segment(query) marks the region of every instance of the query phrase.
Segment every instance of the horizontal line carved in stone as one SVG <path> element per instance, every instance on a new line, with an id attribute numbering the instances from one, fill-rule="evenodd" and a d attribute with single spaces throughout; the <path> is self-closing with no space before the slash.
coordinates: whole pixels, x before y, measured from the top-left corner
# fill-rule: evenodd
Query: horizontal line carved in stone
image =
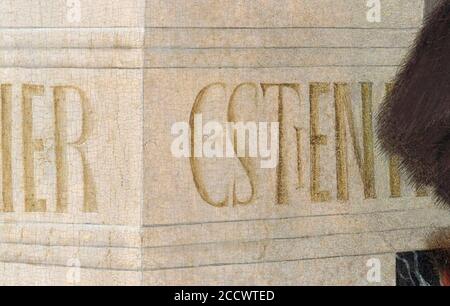
<path id="1" fill-rule="evenodd" d="M 187 219 L 173 218 L 169 218 L 163 222 L 159 219 L 153 219 L 151 214 L 147 215 L 143 226 L 148 229 L 162 227 L 160 228 L 188 227 L 195 226 L 200 227 L 212 224 L 222 225 L 247 222 L 280 221 L 298 220 L 311 218 L 336 217 L 356 217 L 368 215 L 402 213 L 407 213 L 410 211 L 416 211 L 427 210 L 434 212 L 436 207 L 431 199 L 427 197 L 418 198 L 408 197 L 385 200 L 379 200 L 359 201 L 355 202 L 351 205 L 343 205 L 342 202 L 335 202 L 324 205 L 305 205 L 298 206 L 294 204 L 287 211 L 273 215 L 246 215 L 239 218 L 222 216 L 221 218 L 210 218 L 199 217 Z M 369 75 L 376 80 L 378 77 L 376 71 L 369 71 Z M 256 74 L 260 72 L 256 70 L 251 72 Z M 245 69 L 243 73 L 248 73 Z M 365 76 L 360 79 L 368 78 Z M 177 73 L 176 70 L 171 73 Z M 308 70 L 304 73 L 308 74 Z M 342 80 L 346 80 L 345 76 Z M 386 73 L 385 71 L 380 73 Z"/>
<path id="2" fill-rule="evenodd" d="M 358 256 L 372 254 L 382 254 L 393 253 L 413 249 L 418 250 L 427 248 L 426 238 L 438 228 L 430 227 L 414 229 L 395 230 L 383 232 L 355 234 L 283 240 L 268 240 L 256 242 L 232 242 L 220 244 L 196 246 L 177 247 L 160 249 L 145 249 L 143 263 L 144 270 L 151 271 L 213 266 L 240 265 L 275 262 L 285 262 L 339 257 Z"/>
<path id="3" fill-rule="evenodd" d="M 290 49 L 277 49 L 269 50 L 265 49 L 245 50 L 244 49 L 234 50 L 209 49 L 207 50 L 188 50 L 184 49 L 172 50 L 147 50 L 145 53 L 145 65 L 147 68 L 158 67 L 276 67 L 305 66 L 323 66 L 346 65 L 371 66 L 375 65 L 380 66 L 385 66 L 398 65 L 402 60 L 407 51 L 395 49 L 357 49 L 345 48 L 343 49 L 300 49 L 296 50 Z"/>
<path id="4" fill-rule="evenodd" d="M 213 66 L 209 67 L 203 66 L 157 66 L 153 67 L 149 66 L 144 68 L 151 70 L 161 70 L 172 69 L 176 70 L 179 69 L 183 70 L 186 69 L 190 70 L 190 69 L 194 70 L 198 69 L 201 70 L 206 69 L 204 70 L 229 69 L 231 70 L 236 69 L 257 69 L 255 70 L 264 69 L 281 69 L 312 68 L 353 68 L 351 67 L 358 68 L 368 68 L 372 67 L 377 68 L 395 68 L 401 65 L 290 65 L 268 66 L 225 66 L 219 65 L 221 66 Z"/>
<path id="5" fill-rule="evenodd" d="M 378 285 L 395 285 L 395 254 L 370 254 L 363 256 L 333 257 L 329 258 L 294 261 L 217 266 L 186 268 L 181 268 L 173 270 L 144 271 L 144 285 L 185 285 L 209 286 L 213 285 L 220 286 L 246 286 L 250 285 L 269 286 L 276 285 L 280 286 L 303 285 L 368 285 L 366 264 L 369 260 L 375 258 L 380 260 L 382 269 L 382 282 Z"/>
<path id="6" fill-rule="evenodd" d="M 141 244 L 139 229 L 135 227 L 108 226 L 104 227 L 85 224 L 74 225 L 66 224 L 55 224 L 51 225 L 47 224 L 0 223 L 0 243 L 49 246 L 70 246 L 81 247 L 104 248 L 139 248 Z"/>
<path id="7" fill-rule="evenodd" d="M 72 267 L 70 265 L 47 263 L 41 263 L 25 262 L 10 260 L 12 261 L 4 260 L 0 260 L 0 265 L 5 265 L 3 266 L 12 265 L 24 265 L 29 266 L 40 267 L 49 270 L 47 269 L 54 268 L 62 268 L 67 269 Z M 82 269 L 87 270 L 97 271 L 124 272 L 140 272 L 140 269 L 122 269 L 112 268 L 90 267 L 79 267 Z"/>
<path id="8" fill-rule="evenodd" d="M 73 285 L 75 280 L 68 279 L 68 273 L 72 267 L 64 266 L 31 264 L 10 262 L 0 262 L 0 271 L 2 271 L 2 276 L 0 279 L 0 286 L 50 286 Z M 105 286 L 126 285 L 134 286 L 141 285 L 141 271 L 136 271 L 105 269 L 94 268 L 90 269 L 81 267 L 79 271 L 81 276 L 77 285 L 92 286 Z"/>
<path id="9" fill-rule="evenodd" d="M 49 1 L 33 0 L 2 0 L 0 3 L 0 27 L 106 27 L 139 27 L 144 25 L 144 13 L 145 2 L 142 0 L 81 0 L 74 2 L 69 2 L 65 0 L 53 0 Z"/>
<path id="10" fill-rule="evenodd" d="M 101 50 L 91 49 L 43 49 L 39 50 L 25 49 L 20 49 L 8 50 L 0 49 L 0 68 L 13 67 L 40 68 L 142 68 L 142 51 L 139 49 L 105 49 Z"/>
<path id="11" fill-rule="evenodd" d="M 217 267 L 238 266 L 255 266 L 265 264 L 272 264 L 276 263 L 279 264 L 285 264 L 295 262 L 308 262 L 320 260 L 324 260 L 346 258 L 354 258 L 370 256 L 382 256 L 384 255 L 395 254 L 391 252 L 378 252 L 376 253 L 367 253 L 354 255 L 350 254 L 344 255 L 329 256 L 309 258 L 307 257 L 299 259 L 281 260 L 272 260 L 249 262 L 237 262 L 210 264 L 199 265 L 193 266 L 187 266 L 173 267 L 150 269 L 144 269 L 144 272 L 172 271 L 188 269 L 193 270 L 201 268 Z"/>
<path id="12" fill-rule="evenodd" d="M 0 243 L 0 262 L 23 263 L 41 265 L 67 266 L 69 260 L 74 259 L 78 260 L 83 268 L 91 268 L 125 270 L 139 270 L 141 262 L 140 257 L 142 251 L 138 248 L 133 249 L 107 248 L 78 247 L 72 246 L 68 247 L 62 246 L 20 245 L 16 244 Z"/>
<path id="13" fill-rule="evenodd" d="M 304 26 L 324 27 L 328 26 L 341 27 L 411 27 L 418 26 L 422 21 L 424 5 L 423 0 L 386 0 L 382 2 L 381 9 L 382 19 L 378 22 L 370 22 L 367 17 L 368 7 L 366 1 L 354 0 L 286 0 L 281 3 L 277 0 L 238 0 L 234 1 L 212 0 L 179 1 L 174 0 L 146 0 L 146 26 L 154 27 L 281 27 Z"/>
<path id="14" fill-rule="evenodd" d="M 193 28 L 183 29 L 177 28 L 173 29 L 169 28 L 151 28 L 146 30 L 145 35 L 145 46 L 148 48 L 228 48 L 287 48 L 341 47 L 354 48 L 387 47 L 404 48 L 410 46 L 417 32 L 416 29 L 407 30 L 391 29 L 387 30 L 373 29 L 306 28 L 270 29 L 199 29 Z"/>
<path id="15" fill-rule="evenodd" d="M 144 39 L 144 29 L 132 29 L 122 28 L 104 29 L 100 28 L 90 29 L 6 29 L 0 28 L 0 49 L 18 48 L 41 49 L 39 48 L 50 49 L 66 48 L 81 49 L 97 49 L 108 48 L 122 49 L 142 48 Z"/>
<path id="16" fill-rule="evenodd" d="M 365 233 L 434 226 L 439 227 L 450 227 L 450 221 L 447 216 L 443 215 L 441 210 L 425 208 L 423 209 L 415 209 L 395 211 L 377 212 L 361 214 L 345 214 L 330 216 L 308 216 L 296 218 L 285 218 L 266 220 L 232 222 L 220 223 L 210 223 L 194 225 L 176 226 L 153 228 L 147 228 L 144 233 L 144 248 L 157 248 L 183 246 L 193 246 L 207 244 L 269 240 L 303 239 L 303 238 L 346 234 Z M 230 237 L 229 232 L 236 233 Z"/>

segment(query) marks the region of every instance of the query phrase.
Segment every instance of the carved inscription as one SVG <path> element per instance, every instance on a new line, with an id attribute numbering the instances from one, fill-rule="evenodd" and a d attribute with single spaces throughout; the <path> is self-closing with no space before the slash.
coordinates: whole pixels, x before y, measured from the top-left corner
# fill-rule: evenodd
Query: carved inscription
<path id="1" fill-rule="evenodd" d="M 70 177 L 71 171 L 82 174 L 77 182 L 83 185 L 82 190 L 83 204 L 81 210 L 85 212 L 97 212 L 95 184 L 86 156 L 84 147 L 91 133 L 91 111 L 89 100 L 83 90 L 74 86 L 58 86 L 48 87 L 37 84 L 24 84 L 16 87 L 18 94 L 16 100 L 13 94 L 14 85 L 10 84 L 1 84 L 1 123 L 2 135 L 1 139 L 2 183 L 2 202 L 0 206 L 0 211 L 7 213 L 22 211 L 30 213 L 38 213 L 50 212 L 47 199 L 39 197 L 38 180 L 39 181 L 37 155 L 49 149 L 54 153 L 54 166 L 54 183 L 43 187 L 47 190 L 53 190 L 55 197 L 55 213 L 69 213 L 69 194 L 71 190 Z M 35 136 L 36 127 L 39 123 L 36 118 L 44 117 L 50 117 L 52 122 L 52 132 L 44 137 Z M 51 103 L 46 103 L 52 106 L 45 108 L 45 114 L 39 113 L 38 108 L 42 113 L 43 109 L 35 107 L 35 99 L 44 99 L 51 94 Z M 15 190 L 19 190 L 23 195 L 24 202 L 19 204 L 13 195 Z M 20 119 L 21 133 L 13 133 L 13 128 Z M 81 110 L 74 118 L 71 111 L 74 103 L 78 104 L 75 108 Z M 13 152 L 15 142 L 20 142 L 21 150 Z M 22 116 L 13 116 L 13 109 L 19 109 Z M 13 157 L 21 156 L 18 161 L 13 162 Z M 69 158 L 69 156 L 76 156 L 76 158 Z M 73 99 L 68 99 L 69 94 Z"/>
<path id="2" fill-rule="evenodd" d="M 259 109 L 264 105 L 272 105 L 276 111 L 276 119 L 279 123 L 279 159 L 276 174 L 276 205 L 288 205 L 293 197 L 291 185 L 297 190 L 309 188 L 310 201 L 317 203 L 335 201 L 346 202 L 351 201 L 350 163 L 355 165 L 362 188 L 361 193 L 363 198 L 367 200 L 380 198 L 386 196 L 393 198 L 405 196 L 402 192 L 401 176 L 398 158 L 394 156 L 389 159 L 387 172 L 390 180 L 382 183 L 388 185 L 389 195 L 382 195 L 377 190 L 375 154 L 374 99 L 374 84 L 370 82 L 363 82 L 356 84 L 343 83 L 313 82 L 309 84 L 289 83 L 244 83 L 236 86 L 223 83 L 210 84 L 202 89 L 197 96 L 191 115 L 191 129 L 195 130 L 194 115 L 203 113 L 209 92 L 220 88 L 223 94 L 218 99 L 228 106 L 228 121 L 237 122 L 236 113 L 245 113 L 245 109 L 237 107 L 236 99 L 246 100 L 239 96 L 246 88 L 249 112 L 249 121 L 255 120 L 253 115 L 262 113 Z M 220 201 L 213 201 L 211 195 L 214 191 L 204 183 L 204 174 L 201 169 L 203 158 L 191 157 L 192 172 L 196 188 L 205 202 L 216 207 L 241 204 L 248 205 L 254 203 L 258 195 L 258 190 L 268 187 L 257 183 L 257 168 L 251 157 L 238 159 L 245 173 L 251 195 L 244 201 L 237 200 L 236 191 L 236 180 L 230 183 L 233 187 L 232 198 L 226 196 Z M 322 154 L 323 150 L 329 147 L 334 142 L 335 167 L 334 171 L 336 194 L 325 186 L 328 178 L 324 176 L 324 167 L 330 167 Z M 334 119 L 325 121 L 334 129 L 334 135 L 324 130 L 324 115 L 321 110 L 325 101 L 333 101 Z M 292 109 L 299 109 L 300 113 L 308 113 L 308 104 L 309 102 L 309 131 L 292 120 Z M 305 164 L 305 156 L 308 151 L 303 145 L 305 139 L 309 139 L 309 164 Z M 426 190 L 420 189 L 415 191 L 418 198 L 427 196 Z M 309 91 L 309 101 L 302 101 L 302 97 L 306 96 L 303 90 Z M 296 174 L 294 179 L 287 174 L 292 171 L 295 167 Z M 393 86 L 387 83 L 383 89 L 385 93 Z M 267 121 L 267 118 L 257 118 L 256 121 Z M 269 96 L 269 90 L 275 91 L 275 95 Z M 287 161 L 292 158 L 296 159 L 294 164 Z M 353 90 L 358 87 L 358 96 Z M 309 176 L 309 184 L 304 180 Z M 195 156 L 194 147 L 191 156 Z M 254 93 L 249 96 L 249 90 Z M 357 103 L 361 107 L 354 107 Z M 357 95 L 359 100 L 354 100 Z M 289 94 L 289 99 L 285 98 Z"/>

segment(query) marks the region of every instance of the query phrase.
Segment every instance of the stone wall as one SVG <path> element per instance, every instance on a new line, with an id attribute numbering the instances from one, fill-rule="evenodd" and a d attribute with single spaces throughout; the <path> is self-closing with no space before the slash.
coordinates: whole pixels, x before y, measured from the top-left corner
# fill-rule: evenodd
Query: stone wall
<path id="1" fill-rule="evenodd" d="M 450 227 L 450 216 L 435 207 L 426 190 L 414 190 L 399 170 L 397 158 L 383 156 L 376 145 L 376 111 L 423 20 L 425 5 L 423 0 L 382 0 L 380 21 L 364 0 L 247 0 L 225 1 L 207 0 L 51 1 L 17 0 L 0 2 L 0 64 L 2 108 L 2 208 L 0 215 L 0 284 L 165 285 L 342 285 L 395 284 L 395 252 L 425 249 L 427 236 L 438 228 Z M 204 122 L 280 122 L 277 168 L 261 168 L 261 158 L 224 158 L 174 157 L 172 127 L 177 121 L 195 129 L 194 116 L 202 114 Z M 381 281 L 372 283 L 367 274 L 373 263 L 380 263 Z"/>

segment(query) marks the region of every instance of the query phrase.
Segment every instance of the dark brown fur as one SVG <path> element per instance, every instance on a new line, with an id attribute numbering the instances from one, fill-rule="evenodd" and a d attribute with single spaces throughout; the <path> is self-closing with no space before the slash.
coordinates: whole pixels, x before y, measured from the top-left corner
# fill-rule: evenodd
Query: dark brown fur
<path id="1" fill-rule="evenodd" d="M 428 17 L 415 45 L 398 75 L 392 92 L 386 97 L 379 115 L 379 120 L 378 134 L 381 145 L 389 155 L 398 155 L 402 161 L 402 167 L 410 177 L 411 181 L 418 186 L 432 186 L 436 193 L 438 200 L 450 206 L 450 0 L 443 0 L 433 13 Z"/>

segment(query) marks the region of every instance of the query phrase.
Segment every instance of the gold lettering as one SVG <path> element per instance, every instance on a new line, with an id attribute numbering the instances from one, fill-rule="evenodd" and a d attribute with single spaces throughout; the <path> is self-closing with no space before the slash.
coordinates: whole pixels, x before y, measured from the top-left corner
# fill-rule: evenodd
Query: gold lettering
<path id="1" fill-rule="evenodd" d="M 396 198 L 401 197 L 401 185 L 400 162 L 400 158 L 397 156 L 391 156 L 389 160 L 389 168 L 390 184 L 391 198 Z M 395 83 L 387 83 L 385 87 L 386 92 L 387 96 L 393 90 L 394 84 Z"/>
<path id="2" fill-rule="evenodd" d="M 345 117 L 346 105 L 348 103 L 348 99 L 346 91 L 347 89 L 347 84 L 335 84 L 335 99 L 336 131 L 336 154 L 337 188 L 337 198 L 341 201 L 349 201 L 348 175 L 346 137 Z M 352 133 L 355 132 L 351 127 Z"/>
<path id="3" fill-rule="evenodd" d="M 214 201 L 209 194 L 204 185 L 204 179 L 200 170 L 200 158 L 196 157 L 195 147 L 195 115 L 201 112 L 204 101 L 205 96 L 211 88 L 218 87 L 222 88 L 225 93 L 226 89 L 226 84 L 222 83 L 215 83 L 207 86 L 201 90 L 197 96 L 190 115 L 190 128 L 192 132 L 191 135 L 191 155 L 190 160 L 191 168 L 196 188 L 200 195 L 203 200 L 210 205 L 216 207 L 225 207 L 227 204 L 229 199 L 227 194 L 223 200 L 218 202 Z"/>
<path id="4" fill-rule="evenodd" d="M 373 119 L 373 87 L 372 83 L 361 83 L 362 97 L 363 128 L 363 142 L 364 152 L 363 175 L 364 191 L 366 199 L 376 199 L 375 176 L 375 169 L 374 146 Z M 356 142 L 356 139 L 353 141 Z"/>
<path id="5" fill-rule="evenodd" d="M 3 209 L 0 211 L 7 212 L 13 212 L 12 180 L 12 131 L 11 127 L 12 123 L 12 85 L 6 84 L 1 85 L 1 116 L 2 138 L 1 137 L 2 145 L 2 187 Z"/>
<path id="6" fill-rule="evenodd" d="M 301 147 L 302 141 L 302 129 L 295 127 L 296 133 L 297 154 L 297 165 L 298 185 L 298 189 L 303 188 L 304 186 L 304 181 L 303 177 L 304 167 L 302 161 L 302 145 Z"/>
<path id="7" fill-rule="evenodd" d="M 372 83 L 361 83 L 362 103 L 363 144 L 364 158 L 362 156 L 355 126 L 352 108 L 349 88 L 348 84 L 338 83 L 335 86 L 336 127 L 336 149 L 337 171 L 337 179 L 338 199 L 342 201 L 349 201 L 348 167 L 347 144 L 345 118 L 346 116 L 358 167 L 363 182 L 365 199 L 376 198 L 375 183 L 374 158 L 373 114 L 372 109 Z"/>
<path id="8" fill-rule="evenodd" d="M 419 197 L 428 197 L 429 195 L 427 189 L 423 186 L 418 186 L 420 187 L 416 187 L 416 196 Z"/>
<path id="9" fill-rule="evenodd" d="M 391 156 L 390 159 L 389 164 L 390 182 L 391 198 L 396 198 L 401 197 L 401 177 L 399 168 L 400 164 L 400 159 L 396 156 Z"/>
<path id="10" fill-rule="evenodd" d="M 68 209 L 68 187 L 69 165 L 67 158 L 67 148 L 70 146 L 77 150 L 81 158 L 83 173 L 83 193 L 84 197 L 83 208 L 83 212 L 96 212 L 97 208 L 95 186 L 91 172 L 89 168 L 85 154 L 81 146 L 86 142 L 90 132 L 90 121 L 88 116 L 91 112 L 87 97 L 81 89 L 73 86 L 56 86 L 53 90 L 54 95 L 55 117 L 55 140 L 56 162 L 57 177 L 56 178 L 56 188 L 57 202 L 56 209 L 58 213 L 65 213 Z M 67 129 L 67 125 L 66 94 L 68 90 L 76 91 L 79 96 L 82 110 L 82 115 L 80 131 L 80 136 L 75 142 L 68 142 Z"/>
<path id="11" fill-rule="evenodd" d="M 251 193 L 250 197 L 246 200 L 238 200 L 236 193 L 236 181 L 233 182 L 233 205 L 246 205 L 250 204 L 254 201 L 256 194 L 256 173 L 255 168 L 252 164 L 251 158 L 247 157 L 240 157 L 238 158 L 244 169 L 249 180 L 251 189 Z M 239 121 L 236 112 L 237 108 L 235 104 L 235 98 L 241 88 L 249 87 L 254 89 L 254 105 L 257 106 L 258 102 L 258 94 L 257 85 L 253 83 L 245 83 L 236 87 L 231 96 L 230 101 L 228 107 L 228 118 L 229 122 L 237 123 Z M 237 136 L 234 129 L 231 136 L 232 138 L 232 142 L 234 145 L 234 149 L 236 153 L 238 149 L 237 146 Z"/>
<path id="12" fill-rule="evenodd" d="M 25 204 L 25 212 L 46 212 L 46 200 L 36 199 L 36 192 L 34 166 L 34 153 L 43 149 L 43 143 L 41 139 L 37 140 L 33 139 L 33 115 L 32 98 L 35 96 L 44 96 L 44 86 L 38 85 L 23 85 L 22 89 L 23 101 L 22 99 L 23 115 L 23 132 L 24 176 Z"/>
<path id="13" fill-rule="evenodd" d="M 319 107 L 320 95 L 329 94 L 330 90 L 330 85 L 327 83 L 310 83 L 310 114 L 311 136 L 311 197 L 313 202 L 326 202 L 330 200 L 330 191 L 321 191 L 320 180 L 321 169 L 320 166 L 320 146 L 327 144 L 327 136 L 320 134 L 319 122 Z"/>
<path id="14" fill-rule="evenodd" d="M 287 205 L 289 202 L 288 186 L 289 182 L 287 173 L 288 171 L 286 162 L 288 158 L 287 145 L 287 137 L 285 128 L 284 111 L 284 98 L 283 89 L 286 88 L 294 90 L 300 100 L 301 99 L 300 90 L 300 85 L 293 83 L 277 84 L 261 84 L 262 89 L 264 97 L 265 97 L 268 89 L 272 87 L 278 87 L 278 120 L 280 128 L 279 131 L 279 162 L 277 168 L 277 204 L 282 205 Z"/>
<path id="15" fill-rule="evenodd" d="M 336 167 L 337 201 L 350 201 L 350 174 L 349 170 L 354 161 L 349 161 L 349 156 L 354 157 L 361 179 L 365 199 L 377 199 L 377 194 L 375 176 L 375 146 L 373 114 L 373 83 L 367 82 L 359 83 L 361 94 L 361 113 L 355 117 L 350 84 L 344 83 L 334 83 L 334 90 L 336 153 Z M 304 129 L 293 125 L 289 127 L 287 105 L 288 89 L 294 90 L 300 102 L 300 85 L 295 83 L 261 83 L 263 98 L 267 98 L 268 89 L 275 87 L 278 121 L 280 125 L 279 138 L 279 160 L 277 168 L 276 195 L 276 205 L 289 205 L 291 188 L 302 189 L 305 185 L 305 166 L 303 157 L 304 151 L 303 144 L 305 140 Z M 312 202 L 326 202 L 331 200 L 331 192 L 321 185 L 326 182 L 322 172 L 324 167 L 321 163 L 321 158 L 323 147 L 328 145 L 328 136 L 321 134 L 321 101 L 325 98 L 331 98 L 331 83 L 314 82 L 310 84 L 309 96 L 310 102 L 310 193 Z M 228 186 L 228 191 L 221 201 L 213 201 L 210 194 L 213 190 L 206 190 L 206 182 L 199 167 L 200 159 L 195 154 L 194 137 L 196 133 L 192 133 L 192 144 L 191 164 L 195 185 L 201 196 L 208 204 L 218 207 L 225 207 L 230 201 L 234 205 L 246 205 L 255 201 L 257 193 L 257 167 L 252 153 L 249 157 L 238 157 L 241 164 L 247 176 L 251 189 L 251 194 L 239 199 L 236 193 L 238 181 L 234 179 Z M 250 92 L 250 105 L 255 108 L 248 113 L 258 115 L 258 85 L 254 83 L 243 83 L 235 88 L 228 102 L 228 122 L 238 123 L 242 121 L 243 115 L 239 107 L 248 100 L 240 99 L 242 91 Z M 389 158 L 389 182 L 390 194 L 392 198 L 402 197 L 401 160 L 396 156 Z M 207 86 L 198 94 L 192 110 L 190 119 L 191 129 L 195 132 L 194 121 L 194 116 L 202 110 L 206 94 L 211 90 L 223 90 L 226 102 L 226 83 L 216 83 Z M 296 165 L 297 177 L 290 181 L 294 172 L 287 168 L 295 154 L 287 151 L 292 145 L 296 146 Z M 426 188 L 418 186 L 415 193 L 419 197 L 427 197 L 428 193 Z M 230 148 L 232 153 L 237 150 L 236 134 L 233 130 Z M 392 88 L 392 84 L 385 84 L 388 93 Z M 290 130 L 293 126 L 295 130 L 295 145 L 294 142 L 294 130 Z"/>

